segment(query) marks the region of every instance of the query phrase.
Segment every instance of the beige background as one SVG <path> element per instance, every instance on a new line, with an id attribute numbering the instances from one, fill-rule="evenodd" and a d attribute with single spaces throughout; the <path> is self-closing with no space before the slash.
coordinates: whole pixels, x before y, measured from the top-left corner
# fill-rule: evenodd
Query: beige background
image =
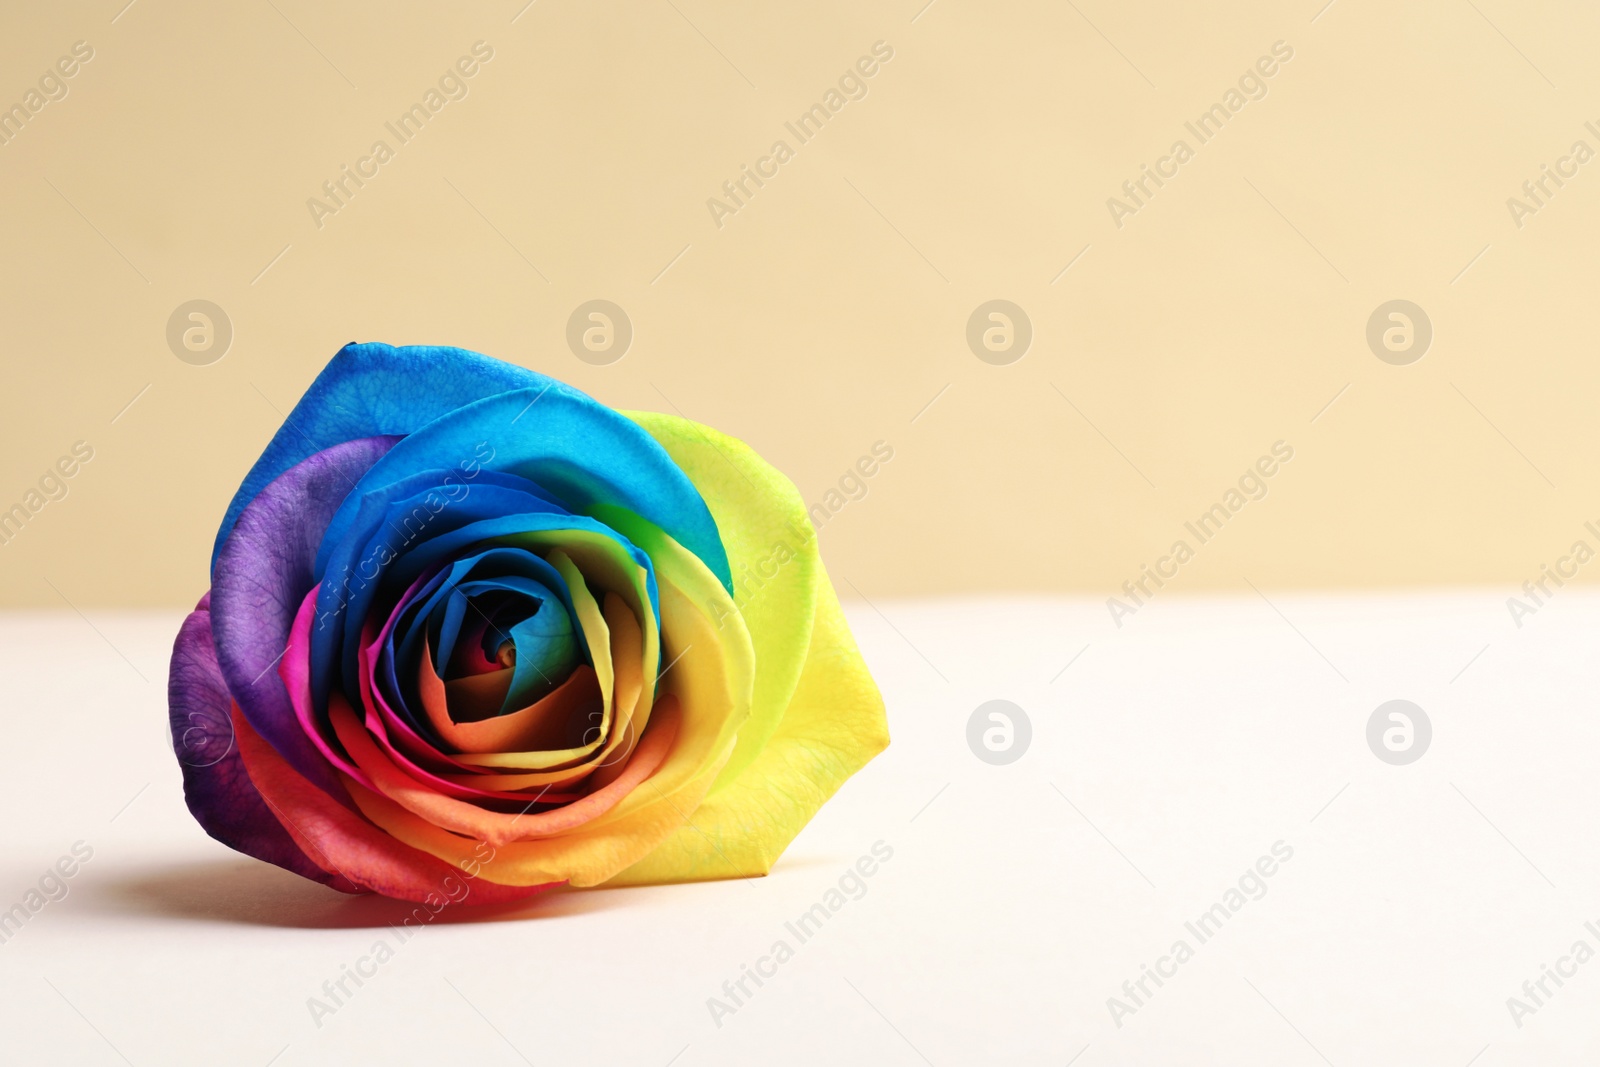
<path id="1" fill-rule="evenodd" d="M 189 604 L 203 589 L 212 534 L 233 488 L 323 362 L 346 340 L 460 344 L 554 374 L 617 406 L 678 411 L 748 440 L 817 501 L 879 439 L 895 456 L 822 531 L 825 558 L 866 596 L 984 591 L 1116 592 L 1280 439 L 1295 456 L 1167 588 L 1179 590 L 1468 582 L 1520 585 L 1600 519 L 1592 311 L 1600 217 L 1600 161 L 1589 164 L 1519 229 L 1505 201 L 1580 138 L 1599 150 L 1600 78 L 1591 59 L 1600 13 L 1574 5 L 1475 0 L 1198 5 L 1144 2 L 737 5 L 685 0 L 598 4 L 513 0 L 449 5 L 109 1 L 9 7 L 0 21 L 0 105 L 17 101 L 80 39 L 95 55 L 0 153 L 6 235 L 0 265 L 5 348 L 0 510 L 22 500 L 48 466 L 82 439 L 95 456 L 0 554 L 0 603 L 18 606 Z M 495 50 L 468 87 L 319 230 L 305 204 L 480 39 Z M 625 307 L 636 333 L 625 359 L 605 368 L 580 363 L 563 340 L 572 309 L 597 296 Z M 1393 297 L 1418 302 L 1436 330 L 1430 352 L 1409 367 L 1380 363 L 1364 341 L 1368 315 Z M 1032 349 L 1012 366 L 981 363 L 964 341 L 968 315 L 992 297 L 1015 301 L 1033 321 Z M 167 317 L 193 297 L 222 305 L 236 334 L 220 363 L 191 367 L 167 349 Z M 1184 129 L 1280 39 L 1294 51 L 1254 100 L 1205 146 Z M 881 39 L 895 54 L 809 144 L 785 128 Z M 1181 136 L 1198 150 L 1120 230 L 1105 202 Z M 719 229 L 705 202 L 782 137 L 796 156 Z"/>

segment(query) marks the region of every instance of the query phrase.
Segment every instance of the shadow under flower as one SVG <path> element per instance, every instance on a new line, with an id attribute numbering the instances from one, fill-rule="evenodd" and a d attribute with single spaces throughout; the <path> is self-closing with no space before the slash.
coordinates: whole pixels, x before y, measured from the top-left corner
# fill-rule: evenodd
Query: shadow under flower
<path id="1" fill-rule="evenodd" d="M 356 896 L 332 890 L 266 863 L 240 858 L 201 861 L 115 872 L 80 883 L 73 895 L 84 908 L 117 915 L 309 929 L 373 928 L 400 925 L 421 907 L 429 925 L 546 919 L 582 914 L 622 904 L 626 891 L 598 892 L 557 887 L 521 901 L 489 905 L 449 904 L 434 915 L 424 905 L 371 894 Z"/>

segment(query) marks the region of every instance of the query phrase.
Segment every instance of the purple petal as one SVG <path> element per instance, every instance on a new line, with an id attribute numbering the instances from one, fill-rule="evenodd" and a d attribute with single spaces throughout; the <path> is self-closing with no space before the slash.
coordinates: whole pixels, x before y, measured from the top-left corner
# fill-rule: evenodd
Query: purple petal
<path id="1" fill-rule="evenodd" d="M 169 713 L 174 749 L 182 768 L 186 801 L 192 814 L 210 836 L 236 850 L 277 865 L 302 876 L 350 892 L 359 891 L 340 876 L 328 873 L 305 856 L 268 808 L 248 776 L 234 738 L 230 713 L 232 700 L 219 669 L 212 645 L 212 621 L 205 601 L 185 619 L 175 643 L 168 681 Z"/>
<path id="2" fill-rule="evenodd" d="M 215 561 L 210 616 L 220 672 L 246 720 L 292 767 L 313 784 L 347 805 L 351 803 L 328 763 L 302 730 L 276 666 L 285 652 L 295 613 L 313 584 L 312 567 L 328 521 L 360 477 L 400 439 L 393 437 L 376 437 L 346 442 L 315 454 L 281 474 L 246 506 Z"/>

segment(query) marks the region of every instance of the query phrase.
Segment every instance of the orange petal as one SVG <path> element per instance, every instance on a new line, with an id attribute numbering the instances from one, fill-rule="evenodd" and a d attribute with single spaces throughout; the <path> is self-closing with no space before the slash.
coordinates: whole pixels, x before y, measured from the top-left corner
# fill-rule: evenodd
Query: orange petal
<path id="1" fill-rule="evenodd" d="M 599 687 L 601 707 L 597 716 L 574 725 L 574 735 L 566 743 L 571 747 L 508 749 L 461 753 L 460 763 L 495 771 L 541 771 L 577 769 L 575 765 L 593 756 L 609 735 L 612 709 L 613 677 L 608 629 L 600 608 L 589 590 L 582 574 L 566 554 L 558 550 L 548 554 L 547 559 L 567 582 L 579 625 L 585 636 Z"/>
<path id="2" fill-rule="evenodd" d="M 709 762 L 698 776 L 666 795 L 661 792 L 653 775 L 632 792 L 651 795 L 657 800 L 617 822 L 593 821 L 577 832 L 496 846 L 494 855 L 480 864 L 484 875 L 504 884 L 536 884 L 558 879 L 579 887 L 599 884 L 644 856 L 674 830 L 700 802 L 732 748 L 731 742 L 719 757 Z M 353 800 L 369 818 L 408 844 L 455 863 L 472 863 L 483 846 L 443 829 L 405 810 L 398 804 L 347 779 Z M 669 709 L 664 699 L 656 709 L 664 717 Z M 650 742 L 648 735 L 634 759 L 638 760 Z M 681 717 L 673 708 L 672 719 Z"/>
<path id="3" fill-rule="evenodd" d="M 498 670 L 460 677 L 444 683 L 447 704 L 450 713 L 446 718 L 452 722 L 472 723 L 497 716 L 500 712 L 514 676 L 514 669 L 504 668 Z M 427 669 L 432 672 L 432 663 L 427 663 Z"/>
<path id="4" fill-rule="evenodd" d="M 500 753 L 510 751 L 567 750 L 583 746 L 583 731 L 589 712 L 599 710 L 601 693 L 594 669 L 580 664 L 560 686 L 536 702 L 511 713 L 473 721 L 459 721 L 452 715 L 463 693 L 469 701 L 479 696 L 499 707 L 512 672 L 508 670 L 444 682 L 436 675 L 426 637 L 418 673 L 419 691 L 428 719 L 440 738 L 462 753 Z M 499 693 L 474 694 L 466 686 L 499 686 Z"/>
<path id="5" fill-rule="evenodd" d="M 393 764 L 365 732 L 342 695 L 335 693 L 330 696 L 329 716 L 338 738 L 357 766 L 371 778 L 379 793 L 437 827 L 497 845 L 571 831 L 611 810 L 662 764 L 676 736 L 678 720 L 676 698 L 664 698 L 654 729 L 649 730 L 622 775 L 605 787 L 562 807 L 535 814 L 509 814 L 485 810 L 475 805 L 443 795 L 419 783 Z"/>
<path id="6" fill-rule="evenodd" d="M 235 705 L 232 711 L 233 729 L 247 773 L 267 805 L 304 853 L 321 867 L 367 889 L 389 896 L 434 905 L 447 901 L 489 903 L 520 899 L 558 882 L 516 887 L 468 876 L 463 870 L 399 841 L 322 792 L 293 770 L 250 726 Z"/>

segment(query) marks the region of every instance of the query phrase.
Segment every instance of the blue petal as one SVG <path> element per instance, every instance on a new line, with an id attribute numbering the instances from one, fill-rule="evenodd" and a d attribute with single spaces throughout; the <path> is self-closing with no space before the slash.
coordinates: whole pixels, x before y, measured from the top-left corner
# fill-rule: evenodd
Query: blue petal
<path id="1" fill-rule="evenodd" d="M 577 661 L 575 628 L 572 616 L 555 609 L 556 605 L 546 605 L 510 629 L 516 655 L 513 680 L 501 709 L 503 714 L 531 704 L 568 677 Z"/>
<path id="2" fill-rule="evenodd" d="M 617 541 L 644 570 L 655 623 L 659 626 L 659 603 L 653 568 L 648 557 L 610 527 L 591 518 L 570 514 L 536 485 L 517 475 L 478 469 L 467 483 L 450 470 L 430 468 L 369 489 L 365 477 L 344 501 L 352 515 L 336 534 L 330 521 L 323 539 L 315 575 L 320 581 L 311 651 L 311 683 L 316 707 L 321 709 L 337 678 L 342 677 L 345 694 L 353 701 L 358 700 L 357 668 L 362 626 L 385 596 L 396 597 L 418 577 L 481 541 L 532 530 L 587 530 Z"/>
<path id="3" fill-rule="evenodd" d="M 428 502 L 441 494 L 436 487 L 447 472 L 428 471 L 367 492 L 356 503 L 356 518 L 329 552 L 330 538 L 323 538 L 327 569 L 315 572 L 321 583 L 317 604 L 317 623 L 312 636 L 311 681 L 319 709 L 330 688 L 334 666 L 342 669 L 347 695 L 356 700 L 356 673 L 362 627 L 384 587 L 395 595 L 429 567 L 447 558 L 441 545 L 460 549 L 473 542 L 449 537 L 451 532 L 485 519 L 534 512 L 559 519 L 557 529 L 593 521 L 569 515 L 530 490 L 523 480 L 494 472 L 478 472 L 483 484 L 474 484 L 468 493 L 435 509 Z M 396 560 L 410 565 L 398 569 Z"/>
<path id="4" fill-rule="evenodd" d="M 244 507 L 279 474 L 316 451 L 353 439 L 378 435 L 411 435 L 381 472 L 362 482 L 363 491 L 425 469 L 476 463 L 529 476 L 580 512 L 597 503 L 624 507 L 651 521 L 697 555 L 731 592 L 731 572 L 715 523 L 697 489 L 648 433 L 627 418 L 570 387 L 532 371 L 458 348 L 427 346 L 396 348 L 381 344 L 351 344 L 340 351 L 316 379 L 269 444 L 231 501 L 215 543 L 219 551 Z M 353 521 L 360 494 L 352 494 L 331 528 L 338 532 Z M 475 450 L 480 442 L 493 450 L 490 461 Z"/>
<path id="5" fill-rule="evenodd" d="M 521 672 L 525 655 L 552 679 L 564 679 L 577 662 L 592 662 L 584 635 L 571 624 L 573 608 L 569 589 L 558 571 L 527 549 L 501 546 L 458 559 L 438 572 L 411 596 L 380 655 L 379 680 L 391 705 L 418 733 L 437 741 L 425 715 L 419 714 L 414 682 L 423 636 L 427 635 L 435 650 L 436 672 L 442 677 L 465 610 L 466 598 L 495 588 L 508 589 L 532 597 L 548 597 L 548 601 L 538 614 L 542 621 L 524 636 L 511 629 L 518 648 L 518 668 Z M 514 672 L 512 692 L 518 691 Z"/>
<path id="6" fill-rule="evenodd" d="M 645 582 L 656 626 L 660 625 L 658 588 L 650 558 L 615 531 L 591 518 L 548 513 L 503 514 L 467 524 L 425 542 L 390 564 L 382 574 L 341 604 L 339 591 L 325 586 L 319 593 L 316 624 L 311 635 L 311 671 L 315 707 L 323 708 L 333 683 L 334 670 L 357 653 L 360 627 L 348 620 L 365 618 L 365 607 L 356 607 L 358 595 L 369 603 L 380 583 L 392 589 L 403 589 L 434 566 L 446 562 L 457 552 L 494 538 L 541 530 L 583 530 L 614 539 L 645 572 Z M 419 610 L 419 618 L 432 611 L 439 597 L 448 595 L 458 578 L 443 580 L 437 575 L 424 587 L 429 599 Z M 347 689 L 357 684 L 353 658 L 344 675 Z M 545 579 L 552 589 L 567 590 L 564 582 L 557 575 Z M 476 557 L 456 563 L 451 574 L 459 575 Z M 563 596 L 563 607 L 573 615 L 570 596 Z M 408 658 L 412 651 L 409 637 L 401 658 Z M 514 547 L 503 546 L 496 551 L 524 552 Z M 414 637 L 421 628 L 413 625 L 409 633 Z"/>
<path id="7" fill-rule="evenodd" d="M 408 436 L 370 469 L 330 522 L 326 538 L 337 544 L 358 516 L 361 493 L 430 470 L 500 471 L 525 478 L 547 491 L 573 512 L 590 515 L 600 505 L 622 508 L 648 520 L 701 559 L 726 588 L 732 590 L 731 573 L 719 531 L 699 491 L 659 444 L 634 422 L 566 386 L 512 390 L 456 409 Z"/>
<path id="8" fill-rule="evenodd" d="M 541 388 L 560 384 L 542 374 L 466 350 L 445 346 L 410 346 L 397 348 L 382 343 L 349 344 L 339 351 L 312 383 L 244 480 L 230 504 L 216 538 L 212 563 L 244 507 L 278 475 L 316 452 L 356 438 L 409 434 L 444 414 L 486 396 L 523 387 Z"/>

